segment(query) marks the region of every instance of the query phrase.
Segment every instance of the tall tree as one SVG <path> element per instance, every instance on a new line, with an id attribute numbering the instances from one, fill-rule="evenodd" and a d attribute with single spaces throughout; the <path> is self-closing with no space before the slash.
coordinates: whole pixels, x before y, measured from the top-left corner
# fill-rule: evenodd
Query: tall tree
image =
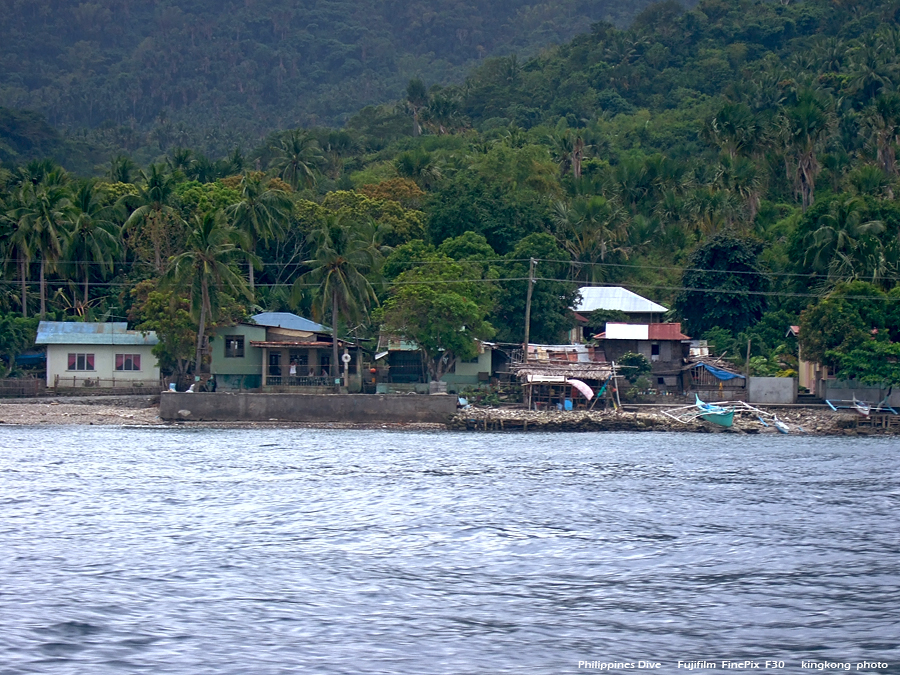
<path id="1" fill-rule="evenodd" d="M 138 195 L 127 194 L 120 199 L 121 203 L 133 210 L 123 226 L 123 233 L 139 226 L 145 231 L 151 240 L 154 252 L 154 261 L 157 272 L 162 272 L 163 268 L 161 249 L 166 232 L 166 222 L 183 223 L 182 218 L 174 206 L 176 177 L 166 171 L 162 165 L 152 164 L 147 172 L 141 170 L 142 184 L 138 186 Z"/>
<path id="2" fill-rule="evenodd" d="M 815 181 L 820 169 L 816 155 L 831 132 L 831 111 L 820 95 L 809 90 L 804 90 L 798 97 L 796 104 L 782 110 L 782 130 L 787 151 L 793 157 L 793 175 L 796 188 L 801 197 L 802 208 L 804 212 L 814 202 Z"/>
<path id="3" fill-rule="evenodd" d="M 322 224 L 310 233 L 309 241 L 315 256 L 304 264 L 312 269 L 296 281 L 294 288 L 294 297 L 298 299 L 306 288 L 313 288 L 317 296 L 321 314 L 326 315 L 329 308 L 331 312 L 332 350 L 332 369 L 336 368 L 338 361 L 338 330 L 340 314 L 351 317 L 366 313 L 369 306 L 378 300 L 369 277 L 379 273 L 385 250 L 379 243 L 376 225 L 370 221 L 359 221 L 329 213 Z"/>
<path id="4" fill-rule="evenodd" d="M 225 295 L 232 297 L 242 296 L 250 301 L 251 296 L 248 286 L 234 264 L 242 258 L 251 257 L 238 231 L 228 225 L 221 210 L 194 216 L 187 239 L 185 251 L 173 258 L 171 265 L 161 280 L 161 287 L 188 291 L 191 301 L 191 311 L 198 322 L 197 339 L 195 357 L 195 374 L 200 372 L 202 360 L 202 349 L 208 322 L 216 320 Z"/>
<path id="5" fill-rule="evenodd" d="M 89 298 L 89 283 L 92 265 L 96 266 L 101 274 L 112 273 L 115 261 L 121 252 L 121 228 L 116 221 L 116 209 L 106 204 L 102 190 L 95 179 L 81 182 L 74 192 L 72 198 L 72 223 L 65 249 L 66 257 L 70 264 L 81 270 L 83 285 L 83 303 L 87 305 Z"/>
<path id="6" fill-rule="evenodd" d="M 72 214 L 72 208 L 67 187 L 68 177 L 61 168 L 53 168 L 37 180 L 25 181 L 20 189 L 19 206 L 15 213 L 17 227 L 12 239 L 17 248 L 26 271 L 32 257 L 37 254 L 40 264 L 40 315 L 43 320 L 46 313 L 46 274 L 53 270 L 63 251 Z M 23 291 L 23 306 L 27 299 Z"/>
<path id="7" fill-rule="evenodd" d="M 301 183 L 307 187 L 312 187 L 316 182 L 315 172 L 324 161 L 318 142 L 309 132 L 303 130 L 295 129 L 283 136 L 275 151 L 272 167 L 290 185 L 293 190 L 297 190 Z"/>
<path id="8" fill-rule="evenodd" d="M 279 238 L 287 228 L 291 212 L 291 201 L 287 193 L 282 190 L 268 188 L 264 183 L 265 175 L 258 173 L 248 173 L 243 176 L 239 185 L 241 200 L 230 207 L 227 212 L 236 228 L 246 235 L 250 253 L 255 254 L 257 245 L 261 239 L 265 244 L 272 238 Z M 250 292 L 255 291 L 253 258 L 248 258 L 248 276 Z"/>
<path id="9" fill-rule="evenodd" d="M 482 272 L 480 264 L 453 260 L 441 254 L 431 254 L 429 263 L 406 271 L 400 274 L 383 309 L 383 329 L 412 341 L 418 345 L 430 377 L 437 382 L 451 370 L 459 359 L 470 359 L 478 355 L 478 341 L 491 338 L 495 331 L 486 319 L 494 304 L 494 286 L 481 280 Z"/>
<path id="10" fill-rule="evenodd" d="M 720 233 L 700 245 L 691 255 L 682 276 L 682 290 L 676 298 L 674 307 L 693 334 L 700 335 L 713 328 L 719 327 L 737 333 L 755 323 L 764 312 L 766 305 L 765 293 L 768 288 L 768 281 L 760 266 L 758 258 L 763 244 L 753 240 L 737 237 L 729 233 Z"/>
<path id="11" fill-rule="evenodd" d="M 407 86 L 406 97 L 406 101 L 413 117 L 413 136 L 418 137 L 421 133 L 420 114 L 428 104 L 428 93 L 424 82 L 418 78 L 411 79 Z"/>

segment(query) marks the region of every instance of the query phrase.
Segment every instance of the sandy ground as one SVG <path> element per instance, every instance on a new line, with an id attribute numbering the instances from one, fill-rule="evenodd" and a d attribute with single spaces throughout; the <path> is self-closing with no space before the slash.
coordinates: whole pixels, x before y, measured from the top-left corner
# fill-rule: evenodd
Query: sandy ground
<path id="1" fill-rule="evenodd" d="M 158 407 L 140 408 L 130 408 L 118 406 L 91 405 L 49 402 L 51 403 L 5 403 L 0 406 L 0 424 L 27 425 L 43 424 L 60 425 L 160 425 L 167 424 L 158 417 Z"/>

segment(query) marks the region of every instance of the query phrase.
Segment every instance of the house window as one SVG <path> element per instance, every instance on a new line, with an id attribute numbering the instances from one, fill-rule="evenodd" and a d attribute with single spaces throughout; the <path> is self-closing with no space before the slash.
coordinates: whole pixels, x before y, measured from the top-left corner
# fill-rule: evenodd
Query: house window
<path id="1" fill-rule="evenodd" d="M 660 354 L 660 345 L 657 343 L 652 343 L 651 346 L 651 356 L 659 356 Z"/>
<path id="2" fill-rule="evenodd" d="M 70 371 L 95 371 L 95 354 L 75 353 L 68 353 L 68 365 L 67 369 Z"/>
<path id="3" fill-rule="evenodd" d="M 293 350 L 289 351 L 290 364 L 306 368 L 309 364 L 308 353 L 307 351 Z"/>
<path id="4" fill-rule="evenodd" d="M 141 371 L 140 361 L 141 363 L 141 354 L 115 354 L 115 371 Z"/>
<path id="5" fill-rule="evenodd" d="M 244 336 L 240 335 L 225 335 L 225 357 L 230 358 L 244 358 Z"/>

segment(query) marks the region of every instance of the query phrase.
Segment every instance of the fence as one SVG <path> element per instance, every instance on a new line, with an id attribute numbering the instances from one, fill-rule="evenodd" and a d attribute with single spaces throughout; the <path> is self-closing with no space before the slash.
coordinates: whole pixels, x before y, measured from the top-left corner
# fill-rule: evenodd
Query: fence
<path id="1" fill-rule="evenodd" d="M 77 376 L 67 377 L 61 377 L 57 375 L 54 380 L 53 388 L 55 392 L 59 390 L 75 390 L 85 393 L 113 389 L 118 393 L 158 393 L 167 385 L 159 380 L 152 379 L 148 380 L 140 380 L 120 378 L 106 378 Z"/>
<path id="2" fill-rule="evenodd" d="M 43 379 L 27 378 L 29 379 L 6 379 L 0 380 L 0 397 L 31 397 L 38 396 L 45 392 L 46 386 Z"/>

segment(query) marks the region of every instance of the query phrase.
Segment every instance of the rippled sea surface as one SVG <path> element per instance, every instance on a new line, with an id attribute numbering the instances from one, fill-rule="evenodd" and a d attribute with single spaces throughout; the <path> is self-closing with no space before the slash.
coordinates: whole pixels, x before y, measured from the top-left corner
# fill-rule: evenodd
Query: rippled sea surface
<path id="1" fill-rule="evenodd" d="M 802 660 L 854 662 L 875 661 L 891 664 L 864 672 L 898 672 L 900 661 L 900 443 L 895 440 L 667 434 L 474 434 L 327 430 L 221 430 L 0 427 L 0 673 L 86 674 L 463 673 L 588 673 L 581 661 L 662 663 L 657 672 L 678 672 L 677 660 L 783 660 L 786 672 L 801 672 Z"/>

